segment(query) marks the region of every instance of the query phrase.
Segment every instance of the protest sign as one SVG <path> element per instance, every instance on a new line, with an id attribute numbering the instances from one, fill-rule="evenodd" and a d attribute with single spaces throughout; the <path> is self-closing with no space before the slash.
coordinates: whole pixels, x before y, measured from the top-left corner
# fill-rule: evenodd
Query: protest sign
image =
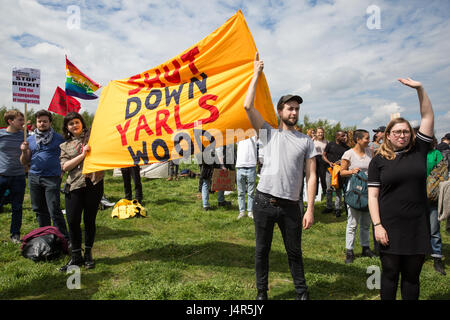
<path id="1" fill-rule="evenodd" d="M 170 160 L 197 154 L 209 147 L 214 148 L 239 141 L 254 135 L 254 130 L 247 132 L 251 126 L 243 106 L 246 93 L 253 75 L 256 46 L 241 11 L 239 11 L 223 25 L 202 40 L 179 55 L 154 68 L 128 78 L 112 81 L 103 88 L 93 124 L 89 142 L 91 149 L 84 161 L 83 173 Z M 272 126 L 277 126 L 277 121 L 266 79 L 262 74 L 257 86 L 255 106 L 265 120 Z"/>
<path id="2" fill-rule="evenodd" d="M 228 170 L 214 169 L 211 181 L 211 190 L 214 191 L 234 191 L 235 189 L 236 177 L 236 171 L 232 170 Z"/>
<path id="3" fill-rule="evenodd" d="M 13 102 L 33 104 L 40 104 L 40 69 L 24 68 L 20 69 L 16 68 L 13 68 L 12 75 L 12 84 Z"/>

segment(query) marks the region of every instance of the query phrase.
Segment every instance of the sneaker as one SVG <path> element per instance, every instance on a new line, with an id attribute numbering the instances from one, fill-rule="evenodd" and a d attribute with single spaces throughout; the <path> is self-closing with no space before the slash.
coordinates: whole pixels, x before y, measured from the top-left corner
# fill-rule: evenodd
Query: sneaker
<path id="1" fill-rule="evenodd" d="M 341 217 L 341 211 L 339 210 L 335 210 L 335 216 L 338 217 L 336 218 Z"/>
<path id="2" fill-rule="evenodd" d="M 268 300 L 268 298 L 267 291 L 263 290 L 258 290 L 257 297 L 256 295 L 256 300 Z"/>
<path id="3" fill-rule="evenodd" d="M 104 196 L 103 196 L 101 200 L 101 204 L 105 206 L 106 207 L 114 207 L 115 203 L 114 203 L 110 201 Z"/>
<path id="4" fill-rule="evenodd" d="M 297 293 L 296 300 L 309 300 L 309 295 L 307 291 L 304 292 L 300 294 Z"/>
<path id="5" fill-rule="evenodd" d="M 333 211 L 331 208 L 325 208 L 321 213 L 323 214 L 330 213 Z"/>
<path id="6" fill-rule="evenodd" d="M 248 217 L 252 219 L 254 218 L 252 211 L 249 211 L 248 213 Z"/>
<path id="7" fill-rule="evenodd" d="M 369 247 L 363 247 L 362 252 L 362 256 L 364 257 L 368 257 L 372 258 L 376 257 L 375 253 L 371 251 Z"/>
<path id="8" fill-rule="evenodd" d="M 234 192 L 232 191 L 224 191 L 224 195 L 226 196 L 231 194 Z"/>
<path id="9" fill-rule="evenodd" d="M 438 258 L 434 257 L 434 267 L 435 271 L 443 275 L 446 275 L 444 264 L 441 258 Z"/>
<path id="10" fill-rule="evenodd" d="M 15 244 L 19 244 L 21 243 L 20 236 L 19 234 L 13 234 L 15 235 L 11 235 L 10 239 L 12 243 L 13 242 Z"/>
<path id="11" fill-rule="evenodd" d="M 210 207 L 203 207 L 204 212 L 205 211 L 209 211 L 210 209 Z"/>
<path id="12" fill-rule="evenodd" d="M 238 216 L 237 218 L 238 220 L 244 217 L 245 217 L 245 212 L 243 211 L 241 211 Z"/>
<path id="13" fill-rule="evenodd" d="M 346 255 L 345 264 L 349 264 L 353 263 L 354 259 L 354 254 L 353 250 L 351 250 L 347 249 L 346 251 Z"/>
<path id="14" fill-rule="evenodd" d="M 221 202 L 218 202 L 218 206 L 220 207 L 222 206 L 226 207 L 230 207 L 231 206 L 231 202 L 229 201 L 225 201 Z"/>

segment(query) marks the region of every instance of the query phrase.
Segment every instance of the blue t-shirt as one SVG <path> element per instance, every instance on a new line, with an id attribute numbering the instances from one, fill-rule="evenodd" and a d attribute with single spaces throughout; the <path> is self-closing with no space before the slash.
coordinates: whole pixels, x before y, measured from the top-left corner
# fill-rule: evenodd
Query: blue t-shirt
<path id="1" fill-rule="evenodd" d="M 39 151 L 37 147 L 36 140 L 34 135 L 27 138 L 27 142 L 29 143 L 29 148 L 32 154 L 29 173 L 36 175 L 49 177 L 54 176 L 60 176 L 61 172 L 60 159 L 59 159 L 61 150 L 59 146 L 65 141 L 63 137 L 59 134 L 55 132 L 51 141 L 46 145 L 41 144 Z"/>
<path id="2" fill-rule="evenodd" d="M 0 175 L 9 176 L 18 176 L 25 175 L 25 170 L 23 165 L 21 164 L 20 159 L 21 152 L 20 147 L 24 139 L 24 135 L 23 131 L 19 131 L 15 133 L 11 133 L 6 131 L 6 129 L 0 129 Z"/>

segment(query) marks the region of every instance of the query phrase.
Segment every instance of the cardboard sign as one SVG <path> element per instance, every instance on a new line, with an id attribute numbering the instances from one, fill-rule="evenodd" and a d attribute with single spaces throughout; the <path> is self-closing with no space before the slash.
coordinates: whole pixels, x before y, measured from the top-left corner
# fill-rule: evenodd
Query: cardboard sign
<path id="1" fill-rule="evenodd" d="M 20 69 L 14 68 L 12 72 L 12 84 L 13 102 L 25 103 L 32 104 L 40 104 L 40 69 L 24 68 Z"/>
<path id="2" fill-rule="evenodd" d="M 212 179 L 211 186 L 211 190 L 214 191 L 235 191 L 236 173 L 234 170 L 228 170 L 214 169 Z"/>

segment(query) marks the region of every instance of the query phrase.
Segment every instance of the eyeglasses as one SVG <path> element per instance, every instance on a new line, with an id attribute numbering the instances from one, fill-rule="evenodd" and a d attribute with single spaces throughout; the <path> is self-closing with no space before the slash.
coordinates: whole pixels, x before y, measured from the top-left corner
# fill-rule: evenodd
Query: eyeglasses
<path id="1" fill-rule="evenodd" d="M 410 130 L 394 130 L 390 132 L 394 135 L 393 136 L 397 137 L 401 136 L 402 132 L 404 136 L 408 136 L 412 133 L 411 132 Z"/>

